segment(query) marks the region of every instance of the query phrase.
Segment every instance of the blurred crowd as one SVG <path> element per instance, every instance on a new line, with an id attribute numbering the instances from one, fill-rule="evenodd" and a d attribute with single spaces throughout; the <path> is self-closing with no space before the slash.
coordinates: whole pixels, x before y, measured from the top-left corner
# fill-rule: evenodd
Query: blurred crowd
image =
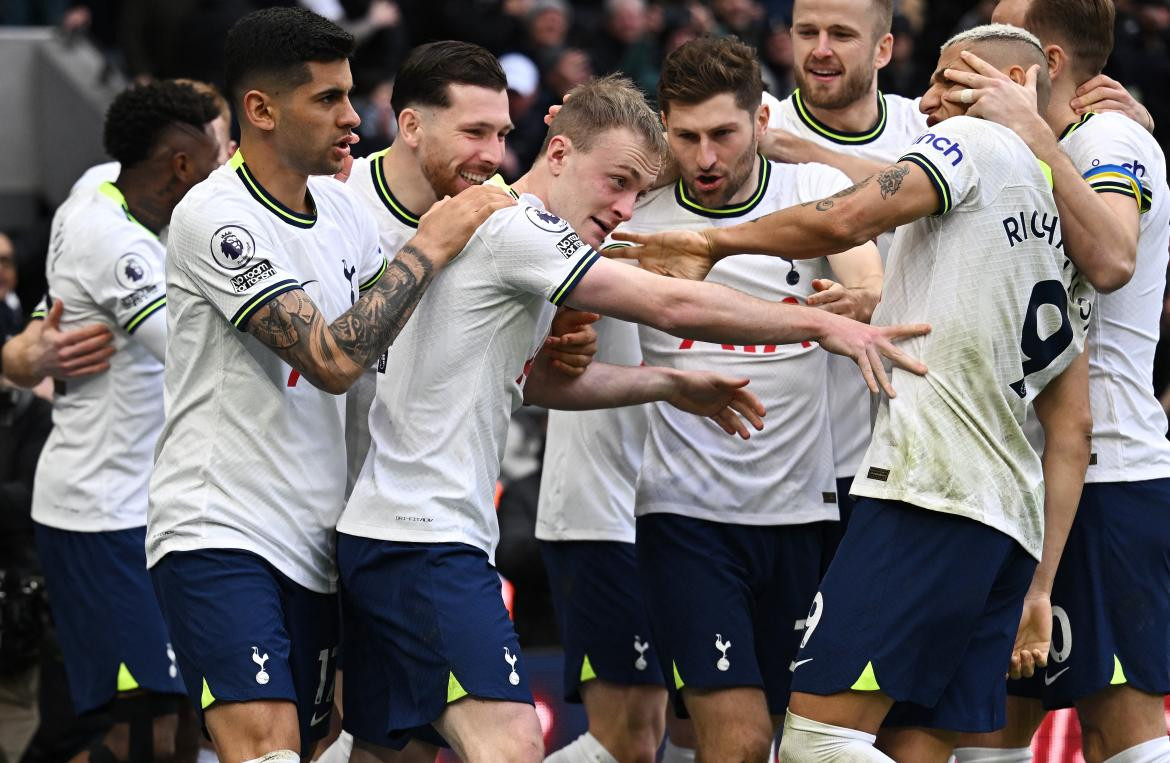
<path id="1" fill-rule="evenodd" d="M 515 128 L 503 174 L 511 179 L 533 159 L 544 134 L 543 116 L 549 104 L 559 102 L 564 93 L 592 75 L 623 71 L 653 97 L 662 57 L 687 40 L 703 34 L 734 34 L 759 49 L 767 89 L 781 97 L 793 89 L 793 63 L 789 31 L 791 0 L 442 0 L 300 0 L 300 4 L 341 24 L 361 42 L 354 62 L 355 98 L 363 119 L 358 155 L 377 151 L 392 142 L 396 124 L 389 104 L 394 72 L 412 46 L 435 39 L 460 39 L 478 43 L 500 56 L 508 77 Z M 87 36 L 105 53 L 110 71 L 120 71 L 131 79 L 186 77 L 221 83 L 220 52 L 225 32 L 238 17 L 262 5 L 289 4 L 265 0 L 2 0 L 0 22 L 6 25 L 55 25 L 71 36 Z M 895 44 L 891 63 L 881 72 L 880 85 L 884 91 L 913 97 L 924 91 L 940 43 L 956 31 L 989 21 L 994 0 L 951 2 L 899 0 L 893 24 Z M 1170 0 L 1118 0 L 1117 45 L 1107 73 L 1131 87 L 1153 114 L 1163 146 L 1170 137 L 1170 104 L 1152 98 L 1170 74 Z"/>

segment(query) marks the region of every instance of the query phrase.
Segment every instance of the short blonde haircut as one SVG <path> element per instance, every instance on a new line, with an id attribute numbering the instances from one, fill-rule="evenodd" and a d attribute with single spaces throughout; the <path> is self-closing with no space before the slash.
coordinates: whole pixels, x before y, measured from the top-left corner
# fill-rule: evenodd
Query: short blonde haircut
<path id="1" fill-rule="evenodd" d="M 614 75 L 595 78 L 573 89 L 561 109 L 553 120 L 539 154 L 544 155 L 552 138 L 561 134 L 569 139 L 574 147 L 585 152 L 591 149 L 595 139 L 606 131 L 617 128 L 630 129 L 656 156 L 663 157 L 667 148 L 660 120 L 643 95 L 628 78 Z"/>

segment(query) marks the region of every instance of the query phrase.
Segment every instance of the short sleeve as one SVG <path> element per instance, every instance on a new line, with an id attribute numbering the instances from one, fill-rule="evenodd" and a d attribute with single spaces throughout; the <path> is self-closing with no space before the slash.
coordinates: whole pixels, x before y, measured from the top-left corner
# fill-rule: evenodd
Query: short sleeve
<path id="1" fill-rule="evenodd" d="M 599 257 L 598 253 L 581 239 L 564 220 L 540 208 L 523 204 L 496 214 L 507 214 L 506 224 L 492 226 L 488 239 L 484 243 L 490 248 L 492 262 L 499 280 L 506 286 L 520 292 L 539 294 L 555 305 L 561 305 Z"/>
<path id="2" fill-rule="evenodd" d="M 105 243 L 101 250 L 94 252 L 86 266 L 94 268 L 84 285 L 96 305 L 113 319 L 115 323 L 132 336 L 142 324 L 156 314 L 164 311 L 166 305 L 164 248 L 158 240 L 143 229 L 142 235 L 122 237 Z"/>
<path id="3" fill-rule="evenodd" d="M 355 205 L 355 219 L 360 222 L 359 251 L 363 253 L 362 266 L 358 274 L 359 292 L 364 292 L 376 284 L 386 272 L 388 265 L 388 257 L 392 257 L 397 253 L 389 252 L 384 252 L 379 240 L 378 228 L 374 219 L 365 208 Z"/>
<path id="4" fill-rule="evenodd" d="M 899 162 L 909 162 L 917 166 L 925 173 L 939 196 L 939 206 L 935 215 L 944 215 L 964 203 L 979 200 L 980 176 L 976 163 L 977 144 L 982 143 L 979 129 L 984 126 L 971 117 L 954 117 L 938 124 L 916 139 L 909 149 L 900 157 Z"/>
<path id="5" fill-rule="evenodd" d="M 1091 187 L 1098 193 L 1115 193 L 1134 199 L 1143 214 L 1151 209 L 1153 194 L 1148 169 L 1163 160 L 1158 154 L 1154 139 L 1138 124 L 1121 115 L 1103 114 L 1070 126 L 1062 143 L 1070 159 Z"/>
<path id="6" fill-rule="evenodd" d="M 249 319 L 272 299 L 289 291 L 302 288 L 301 281 L 288 266 L 286 257 L 270 228 L 249 210 L 238 205 L 217 214 L 205 205 L 177 208 L 172 220 L 167 257 L 190 281 L 190 286 L 203 295 L 237 330 L 246 331 Z"/>

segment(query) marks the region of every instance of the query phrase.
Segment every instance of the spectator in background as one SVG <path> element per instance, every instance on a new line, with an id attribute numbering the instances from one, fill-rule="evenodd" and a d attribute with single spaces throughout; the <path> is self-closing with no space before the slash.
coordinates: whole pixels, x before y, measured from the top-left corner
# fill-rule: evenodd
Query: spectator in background
<path id="1" fill-rule="evenodd" d="M 711 6 L 719 28 L 717 33 L 734 35 L 746 43 L 758 49 L 761 48 L 767 30 L 764 9 L 756 0 L 712 0 Z"/>
<path id="2" fill-rule="evenodd" d="M 0 342 L 20 331 L 23 322 L 22 317 L 21 303 L 15 292 L 17 275 L 15 253 L 12 241 L 6 234 L 0 232 Z"/>
<path id="3" fill-rule="evenodd" d="M 1164 147 L 1170 139 L 1170 101 L 1160 96 L 1165 90 L 1167 82 L 1170 78 L 1170 0 L 1137 0 L 1133 4 L 1133 17 L 1136 22 L 1136 32 L 1125 49 L 1114 49 L 1122 68 L 1119 78 L 1127 85 L 1133 86 L 1141 93 L 1155 123 L 1154 135 Z"/>
<path id="4" fill-rule="evenodd" d="M 542 144 L 547 128 L 543 121 L 546 111 L 536 108 L 540 91 L 540 74 L 533 61 L 521 53 L 508 53 L 499 59 L 507 81 L 507 91 L 509 102 L 509 112 L 514 128 L 507 138 L 504 158 L 500 166 L 500 173 L 510 182 L 521 176 L 526 169 L 531 166 Z"/>
<path id="5" fill-rule="evenodd" d="M 760 53 L 765 90 L 782 99 L 795 89 L 794 63 L 790 27 L 786 21 L 773 19 L 770 24 L 761 48 Z"/>
<path id="6" fill-rule="evenodd" d="M 892 20 L 893 43 L 890 63 L 878 72 L 879 88 L 884 92 L 914 98 L 924 92 L 927 84 L 920 75 L 915 59 L 915 38 L 909 21 L 903 16 L 895 15 Z"/>
<path id="7" fill-rule="evenodd" d="M 571 11 L 565 0 L 534 0 L 526 16 L 527 39 L 526 44 L 527 52 L 546 72 L 549 67 L 544 65 L 566 45 L 571 22 Z"/>
<path id="8" fill-rule="evenodd" d="M 702 35 L 715 33 L 715 20 L 709 8 L 700 2 L 692 1 L 680 6 L 671 6 L 663 9 L 663 22 L 659 37 L 659 46 L 663 59 L 683 44 Z"/>
<path id="9" fill-rule="evenodd" d="M 653 14 L 648 8 L 645 0 L 606 0 L 604 25 L 590 47 L 589 54 L 594 72 L 599 75 L 622 73 L 631 79 L 645 93 L 652 93 L 656 90 L 661 59 L 651 25 L 661 28 L 661 12 L 655 7 Z"/>

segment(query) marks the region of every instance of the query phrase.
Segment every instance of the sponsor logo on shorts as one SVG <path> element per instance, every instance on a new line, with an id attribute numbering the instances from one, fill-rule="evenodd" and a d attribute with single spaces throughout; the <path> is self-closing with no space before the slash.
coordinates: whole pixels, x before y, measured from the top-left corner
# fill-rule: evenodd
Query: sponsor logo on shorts
<path id="1" fill-rule="evenodd" d="M 1050 676 L 1046 672 L 1044 679 L 1045 686 L 1050 686 L 1064 673 L 1070 669 L 1070 667 L 1065 667 L 1059 671 L 1055 674 Z"/>
<path id="2" fill-rule="evenodd" d="M 245 228 L 235 225 L 229 225 L 219 228 L 213 235 L 210 242 L 210 252 L 215 262 L 222 267 L 229 270 L 237 270 L 247 265 L 255 253 L 255 244 L 253 236 Z"/>
<path id="3" fill-rule="evenodd" d="M 642 642 L 639 635 L 635 635 L 633 646 L 638 655 L 634 664 L 635 668 L 639 671 L 644 671 L 648 665 L 647 661 L 643 656 L 650 646 L 648 642 Z"/>
<path id="4" fill-rule="evenodd" d="M 121 298 L 120 303 L 123 308 L 130 309 L 144 304 L 151 299 L 151 295 L 158 291 L 158 284 L 149 284 L 133 292 L 125 297 Z"/>
<path id="5" fill-rule="evenodd" d="M 261 260 L 251 268 L 243 273 L 233 276 L 230 280 L 233 290 L 237 294 L 245 292 L 257 284 L 274 276 L 276 272 L 267 260 Z"/>
<path id="6" fill-rule="evenodd" d="M 802 665 L 807 663 L 813 661 L 814 658 L 807 658 L 797 661 L 793 661 L 790 665 L 790 672 L 793 672 Z"/>
<path id="7" fill-rule="evenodd" d="M 331 714 L 331 707 L 319 716 L 314 710 L 314 712 L 311 718 L 310 726 L 313 727 L 328 719 Z"/>
<path id="8" fill-rule="evenodd" d="M 170 642 L 166 642 L 166 653 L 170 663 L 168 670 L 168 673 L 171 678 L 176 678 L 178 673 L 176 661 L 176 655 Z"/>
<path id="9" fill-rule="evenodd" d="M 133 253 L 128 253 L 122 255 L 117 261 L 115 267 L 115 279 L 122 288 L 129 289 L 138 289 L 151 279 L 152 271 L 150 264 L 143 256 Z"/>
<path id="10" fill-rule="evenodd" d="M 511 670 L 508 680 L 511 685 L 515 686 L 520 683 L 520 677 L 515 669 L 515 665 L 518 659 L 518 655 L 513 655 L 507 646 L 503 647 L 505 661 L 507 662 Z"/>
<path id="11" fill-rule="evenodd" d="M 552 233 L 559 233 L 568 229 L 568 224 L 560 218 L 553 214 L 544 210 L 534 207 L 527 207 L 525 210 L 526 217 L 539 229 Z"/>
<path id="12" fill-rule="evenodd" d="M 558 241 L 557 248 L 565 258 L 569 258 L 578 251 L 585 245 L 581 240 L 576 232 L 570 231 L 567 235 Z"/>
<path id="13" fill-rule="evenodd" d="M 729 640 L 725 642 L 722 639 L 721 634 L 716 633 L 715 647 L 720 651 L 722 656 L 716 661 L 716 666 L 719 671 L 725 672 L 729 670 L 730 666 L 730 662 L 727 656 L 727 652 L 732 644 Z"/>
<path id="14" fill-rule="evenodd" d="M 265 669 L 265 663 L 269 660 L 269 656 L 266 652 L 262 657 L 259 653 L 258 647 L 252 645 L 252 661 L 259 666 L 259 671 L 255 676 L 256 682 L 261 685 L 266 685 L 270 679 L 270 675 Z"/>

